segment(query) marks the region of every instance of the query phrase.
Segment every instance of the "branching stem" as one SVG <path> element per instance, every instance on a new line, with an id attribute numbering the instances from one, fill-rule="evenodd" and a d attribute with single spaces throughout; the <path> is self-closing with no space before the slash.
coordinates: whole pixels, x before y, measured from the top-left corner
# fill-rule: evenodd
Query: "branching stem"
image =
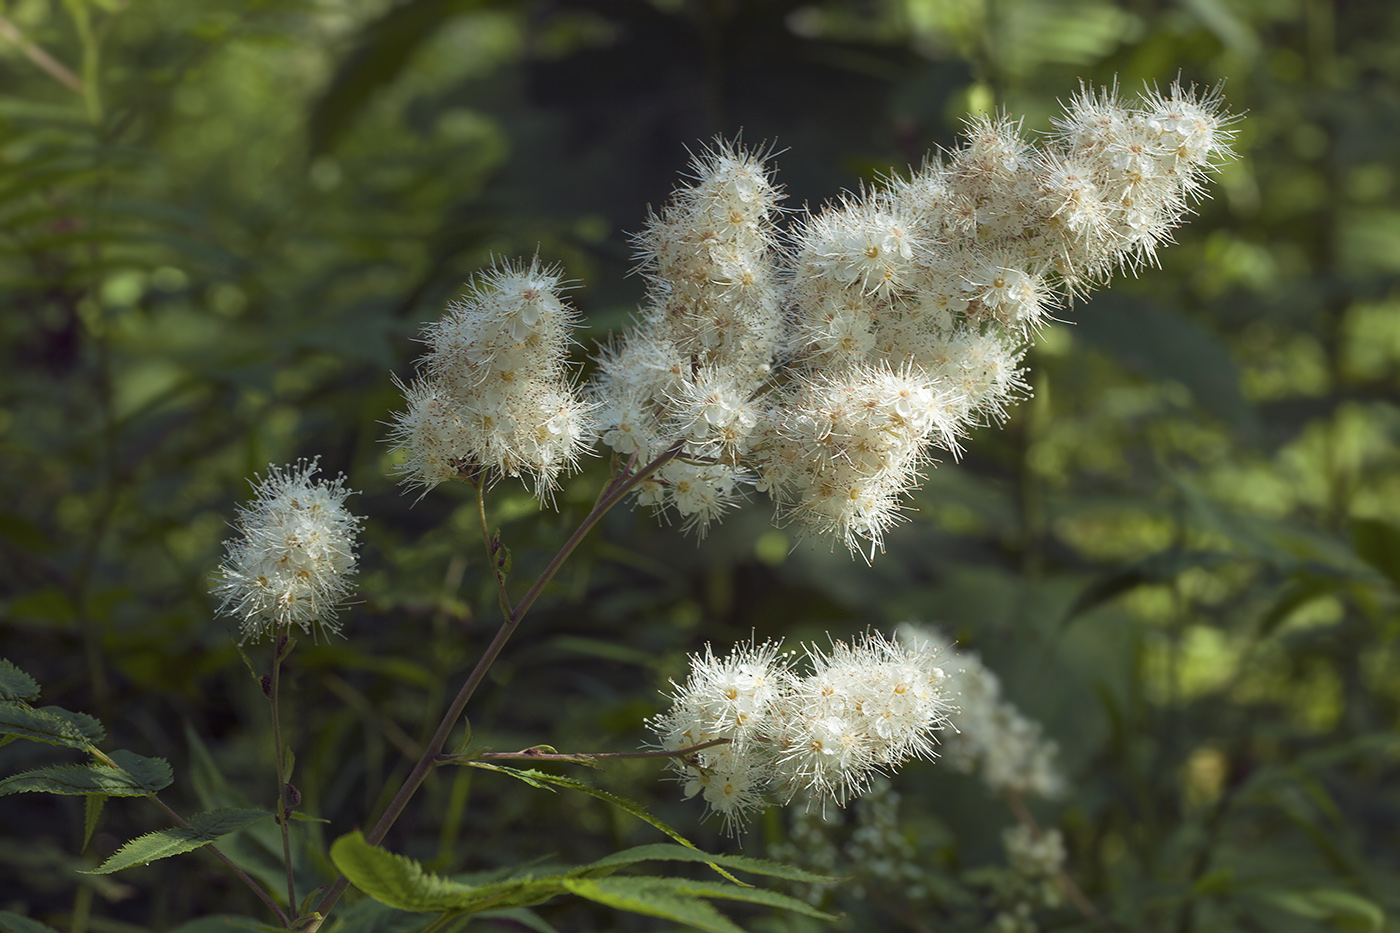
<path id="1" fill-rule="evenodd" d="M 545 588 L 588 533 L 598 524 L 606 513 L 647 477 L 680 454 L 683 444 L 679 442 L 634 472 L 624 472 L 614 476 L 604 488 L 592 509 L 565 543 L 550 561 L 526 593 L 506 615 L 500 627 L 442 718 L 427 746 L 382 815 L 365 837 L 371 845 L 377 845 L 386 835 L 434 765 L 469 701 L 513 633 Z M 348 887 L 348 879 L 342 874 L 328 889 L 317 905 L 318 918 L 306 927 L 308 933 L 316 929 Z M 506 604 L 502 585 L 503 609 Z M 483 504 L 481 514 L 485 529 Z"/>

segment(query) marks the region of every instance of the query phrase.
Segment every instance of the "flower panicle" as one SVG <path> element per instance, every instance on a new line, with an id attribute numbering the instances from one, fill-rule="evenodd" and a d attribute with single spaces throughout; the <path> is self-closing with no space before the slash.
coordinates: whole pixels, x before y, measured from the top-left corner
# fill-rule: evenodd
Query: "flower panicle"
<path id="1" fill-rule="evenodd" d="M 840 804 L 863 793 L 876 775 L 897 769 L 907 758 L 935 758 L 934 734 L 945 725 L 948 705 L 942 693 L 943 673 L 932 653 L 912 649 L 872 632 L 849 642 L 835 642 L 828 651 L 809 645 L 801 651 L 783 651 L 778 643 L 740 645 L 728 656 L 718 658 L 708 644 L 702 654 L 692 655 L 689 678 L 672 692 L 670 709 L 648 722 L 664 751 L 678 751 L 722 739 L 718 744 L 671 759 L 688 797 L 700 795 L 710 812 L 721 814 L 730 833 L 740 832 L 748 816 L 772 800 L 786 804 L 798 799 L 815 806 L 828 799 Z"/>
<path id="2" fill-rule="evenodd" d="M 633 326 L 599 352 L 596 374 L 580 396 L 566 376 L 562 350 L 575 314 L 557 297 L 563 283 L 557 269 L 509 263 L 482 275 L 469 295 L 425 335 L 430 350 L 407 394 L 409 410 L 395 417 L 395 440 L 410 452 L 402 468 L 406 483 L 424 488 L 478 470 L 532 477 L 543 496 L 597 436 L 614 454 L 644 463 L 673 448 L 679 457 L 635 487 L 636 501 L 702 535 L 754 486 L 774 500 L 775 523 L 844 542 L 851 552 L 873 560 L 938 450 L 959 457 L 961 439 L 976 427 L 1003 423 L 1009 408 L 1030 395 L 1023 362 L 1030 344 L 1063 310 L 1120 271 L 1147 267 L 1206 191 L 1207 176 L 1230 156 L 1234 122 L 1217 87 L 1203 91 L 1178 81 L 1125 103 L 1116 87 L 1082 87 L 1065 104 L 1050 134 L 1036 139 L 1004 112 L 968 119 L 960 147 L 926 158 L 921 167 L 846 194 L 781 228 L 783 193 L 769 165 L 775 153 L 719 139 L 692 158 L 687 179 L 632 239 L 647 295 Z"/>

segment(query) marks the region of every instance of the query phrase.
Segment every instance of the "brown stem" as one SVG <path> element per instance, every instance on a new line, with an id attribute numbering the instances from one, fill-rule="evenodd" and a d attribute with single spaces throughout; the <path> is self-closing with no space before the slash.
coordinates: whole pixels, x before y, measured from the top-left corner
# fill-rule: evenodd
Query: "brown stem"
<path id="1" fill-rule="evenodd" d="M 468 702 L 511 636 L 542 591 L 583 539 L 611 508 L 619 502 L 640 482 L 679 454 L 682 446 L 679 442 L 634 473 L 617 475 L 608 483 L 591 511 L 551 560 L 528 591 L 507 616 L 443 717 L 424 751 L 378 821 L 365 837 L 372 846 L 378 844 L 396 821 L 435 763 Z M 342 874 L 328 889 L 317 905 L 318 918 L 305 928 L 309 933 L 316 929 L 348 887 L 348 879 Z"/>
<path id="2" fill-rule="evenodd" d="M 293 867 L 290 843 L 288 811 L 286 796 L 288 776 L 285 770 L 285 756 L 280 727 L 280 709 L 279 702 L 280 670 L 282 659 L 290 648 L 288 626 L 281 626 L 274 642 L 274 656 L 269 693 L 271 708 L 278 786 L 278 804 L 277 821 L 280 827 L 284 852 L 289 908 L 293 913 L 293 923 L 298 902 L 296 897 Z"/>

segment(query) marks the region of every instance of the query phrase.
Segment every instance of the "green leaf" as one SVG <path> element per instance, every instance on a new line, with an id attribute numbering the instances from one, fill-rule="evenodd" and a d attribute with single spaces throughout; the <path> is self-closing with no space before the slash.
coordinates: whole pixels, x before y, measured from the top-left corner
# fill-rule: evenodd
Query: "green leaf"
<path id="1" fill-rule="evenodd" d="M 1317 600 L 1333 594 L 1345 586 L 1347 582 L 1339 578 L 1315 577 L 1299 573 L 1297 582 L 1289 587 L 1265 613 L 1259 624 L 1258 634 L 1262 638 L 1270 636 L 1299 609 Z"/>
<path id="2" fill-rule="evenodd" d="M 453 762 L 505 773 L 538 788 L 547 789 L 546 784 L 552 784 L 576 790 L 605 801 L 631 814 L 658 829 L 680 844 L 697 852 L 701 851 L 697 846 L 667 824 L 652 815 L 638 802 L 610 793 L 575 780 L 534 770 L 522 770 L 466 759 Z M 744 883 L 706 857 L 705 861 L 720 875 L 739 884 Z"/>
<path id="3" fill-rule="evenodd" d="M 50 766 L 16 774 L 0 781 L 0 795 L 34 792 L 76 796 L 95 794 L 124 797 L 147 796 L 169 785 L 172 780 L 169 764 L 162 759 L 151 759 L 129 753 L 114 753 L 111 757 L 118 762 L 120 768 L 103 764 Z"/>
<path id="4" fill-rule="evenodd" d="M 101 742 L 106 732 L 94 717 L 53 706 L 35 708 L 22 701 L 0 702 L 0 734 L 12 735 L 50 744 L 85 750 Z"/>
<path id="5" fill-rule="evenodd" d="M 1232 555 L 1210 551 L 1184 550 L 1173 548 L 1153 554 L 1126 567 L 1114 570 L 1092 582 L 1080 593 L 1062 619 L 1060 625 L 1066 625 L 1078 617 L 1144 585 L 1172 583 L 1182 573 L 1191 569 L 1214 568 L 1238 559 Z"/>
<path id="6" fill-rule="evenodd" d="M 331 823 L 329 819 L 314 817 L 303 813 L 299 811 L 293 811 L 290 815 L 291 820 L 297 822 L 306 822 L 327 824 Z"/>
<path id="7" fill-rule="evenodd" d="M 0 701 L 28 701 L 37 698 L 39 694 L 39 685 L 33 678 L 6 659 L 0 658 Z"/>
<path id="8" fill-rule="evenodd" d="M 750 873 L 776 877 L 797 882 L 826 884 L 841 880 L 836 877 L 821 875 L 773 861 L 737 855 L 709 854 L 692 848 L 664 843 L 656 843 L 628 848 L 571 871 L 569 876 L 588 876 L 600 871 L 611 870 L 645 861 L 674 861 L 708 863 Z"/>
<path id="9" fill-rule="evenodd" d="M 1352 524 L 1353 544 L 1357 555 L 1388 578 L 1394 586 L 1400 587 L 1400 527 L 1380 520 L 1370 519 L 1357 519 Z"/>
<path id="10" fill-rule="evenodd" d="M 1199 406 L 1231 428 L 1236 435 L 1251 440 L 1260 437 L 1259 419 L 1241 391 L 1238 369 L 1230 350 L 1219 337 L 1168 306 L 1115 295 L 1101 295 L 1075 309 L 1074 336 L 1105 351 L 1127 367 L 1154 378 L 1179 382 L 1189 390 Z"/>
<path id="11" fill-rule="evenodd" d="M 677 893 L 702 897 L 741 901 L 780 909 L 823 920 L 835 920 L 836 916 L 824 912 L 801 900 L 779 892 L 750 886 L 739 886 L 718 882 L 701 882 L 671 878 L 658 878 L 654 879 L 638 878 L 639 881 L 654 880 L 665 887 L 673 888 Z M 630 878 L 610 878 L 603 881 L 634 880 Z"/>
<path id="12" fill-rule="evenodd" d="M 454 881 L 424 870 L 420 863 L 369 844 L 358 831 L 339 838 L 331 847 L 330 853 L 333 863 L 355 887 L 381 903 L 397 909 L 420 912 L 473 912 L 480 909 L 528 906 L 542 902 L 561 892 L 562 876 L 554 875 L 536 879 L 529 876 L 482 885 L 472 885 Z"/>
<path id="13" fill-rule="evenodd" d="M 566 889 L 581 897 L 621 910 L 657 917 L 715 933 L 744 933 L 742 929 L 720 913 L 705 900 L 677 889 L 675 885 L 667 883 L 678 879 L 628 877 L 624 878 L 584 879 L 571 878 L 565 881 Z"/>
<path id="14" fill-rule="evenodd" d="M 1381 907 L 1372 901 L 1353 892 L 1340 889 L 1317 889 L 1313 890 L 1279 890 L 1260 893 L 1258 897 L 1279 908 L 1302 917 L 1325 922 L 1338 930 L 1363 930 L 1379 933 L 1385 929 L 1385 915 Z"/>
<path id="15" fill-rule="evenodd" d="M 55 929 L 38 921 L 10 911 L 0 910 L 0 933 L 59 933 Z"/>
<path id="16" fill-rule="evenodd" d="M 142 756 L 126 750 L 116 750 L 107 755 L 111 760 L 135 781 L 149 788 L 149 793 L 154 793 L 170 785 L 174 781 L 171 767 L 165 759 Z"/>
<path id="17" fill-rule="evenodd" d="M 85 797 L 84 833 L 80 851 L 87 848 L 108 798 L 103 794 L 92 794 Z"/>
<path id="18" fill-rule="evenodd" d="M 176 827 L 147 834 L 127 842 L 99 867 L 85 874 L 105 874 L 198 849 L 224 836 L 272 816 L 269 811 L 235 808 L 222 808 L 194 814 L 189 820 L 190 828 Z"/>
<path id="19" fill-rule="evenodd" d="M 350 126 L 377 89 L 393 82 L 406 67 L 419 47 L 440 30 L 443 24 L 453 17 L 485 5 L 484 0 L 409 0 L 391 7 L 380 17 L 363 28 L 354 49 L 342 59 L 328 89 L 312 110 L 309 122 L 310 151 L 314 156 L 327 152 Z"/>

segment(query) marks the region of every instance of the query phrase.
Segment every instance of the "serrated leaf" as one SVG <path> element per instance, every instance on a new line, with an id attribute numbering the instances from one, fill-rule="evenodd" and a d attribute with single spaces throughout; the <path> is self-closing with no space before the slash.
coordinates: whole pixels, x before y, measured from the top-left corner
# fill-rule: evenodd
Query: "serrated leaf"
<path id="1" fill-rule="evenodd" d="M 737 855 L 711 854 L 684 846 L 661 843 L 655 843 L 630 848 L 605 857 L 567 873 L 571 876 L 587 876 L 600 871 L 611 870 L 645 861 L 677 861 L 718 865 L 744 872 L 781 878 L 806 883 L 828 884 L 840 880 L 836 877 L 817 874 L 778 862 Z"/>
<path id="2" fill-rule="evenodd" d="M 103 764 L 50 766 L 19 773 L 0 781 L 0 796 L 21 793 L 47 793 L 59 795 L 82 796 L 93 794 L 124 797 L 147 796 L 168 785 L 171 781 L 169 765 L 160 759 L 144 759 L 149 762 L 159 762 L 163 769 L 163 774 L 157 766 L 138 767 L 138 773 L 134 774 L 124 767 L 113 767 Z"/>
<path id="3" fill-rule="evenodd" d="M 84 833 L 80 851 L 87 848 L 104 808 L 108 797 L 103 794 L 92 794 L 85 797 Z"/>
<path id="4" fill-rule="evenodd" d="M 334 864 L 356 888 L 383 904 L 403 910 L 419 912 L 474 912 L 481 909 L 527 906 L 540 903 L 561 892 L 562 876 L 555 875 L 539 878 L 525 877 L 482 885 L 472 885 L 454 881 L 427 871 L 416 861 L 369 844 L 358 831 L 341 837 L 331 846 L 330 855 Z"/>
<path id="5" fill-rule="evenodd" d="M 1353 545 L 1358 556 L 1389 579 L 1393 585 L 1400 587 L 1400 527 L 1380 520 L 1368 519 L 1357 519 L 1352 524 Z"/>
<path id="6" fill-rule="evenodd" d="M 20 914 L 0 909 L 0 933 L 59 933 L 54 928 Z"/>
<path id="7" fill-rule="evenodd" d="M 29 701 L 38 697 L 40 691 L 38 682 L 7 659 L 0 658 L 0 701 Z"/>
<path id="8" fill-rule="evenodd" d="M 676 879 L 628 878 L 583 879 L 573 878 L 565 880 L 567 890 L 581 897 L 621 910 L 665 919 L 715 933 L 743 933 L 745 932 L 703 899 L 676 890 L 674 886 L 659 883 Z"/>
<path id="9" fill-rule="evenodd" d="M 189 820 L 190 828 L 176 827 L 147 834 L 127 842 L 114 853 L 98 868 L 84 873 L 89 874 L 105 874 L 198 849 L 222 837 L 272 816 L 269 811 L 235 808 L 222 808 L 194 814 Z"/>
<path id="10" fill-rule="evenodd" d="M 52 706 L 36 708 L 19 701 L 0 702 L 0 733 L 50 744 L 85 750 L 102 741 L 106 734 L 100 723 L 93 717 Z"/>

